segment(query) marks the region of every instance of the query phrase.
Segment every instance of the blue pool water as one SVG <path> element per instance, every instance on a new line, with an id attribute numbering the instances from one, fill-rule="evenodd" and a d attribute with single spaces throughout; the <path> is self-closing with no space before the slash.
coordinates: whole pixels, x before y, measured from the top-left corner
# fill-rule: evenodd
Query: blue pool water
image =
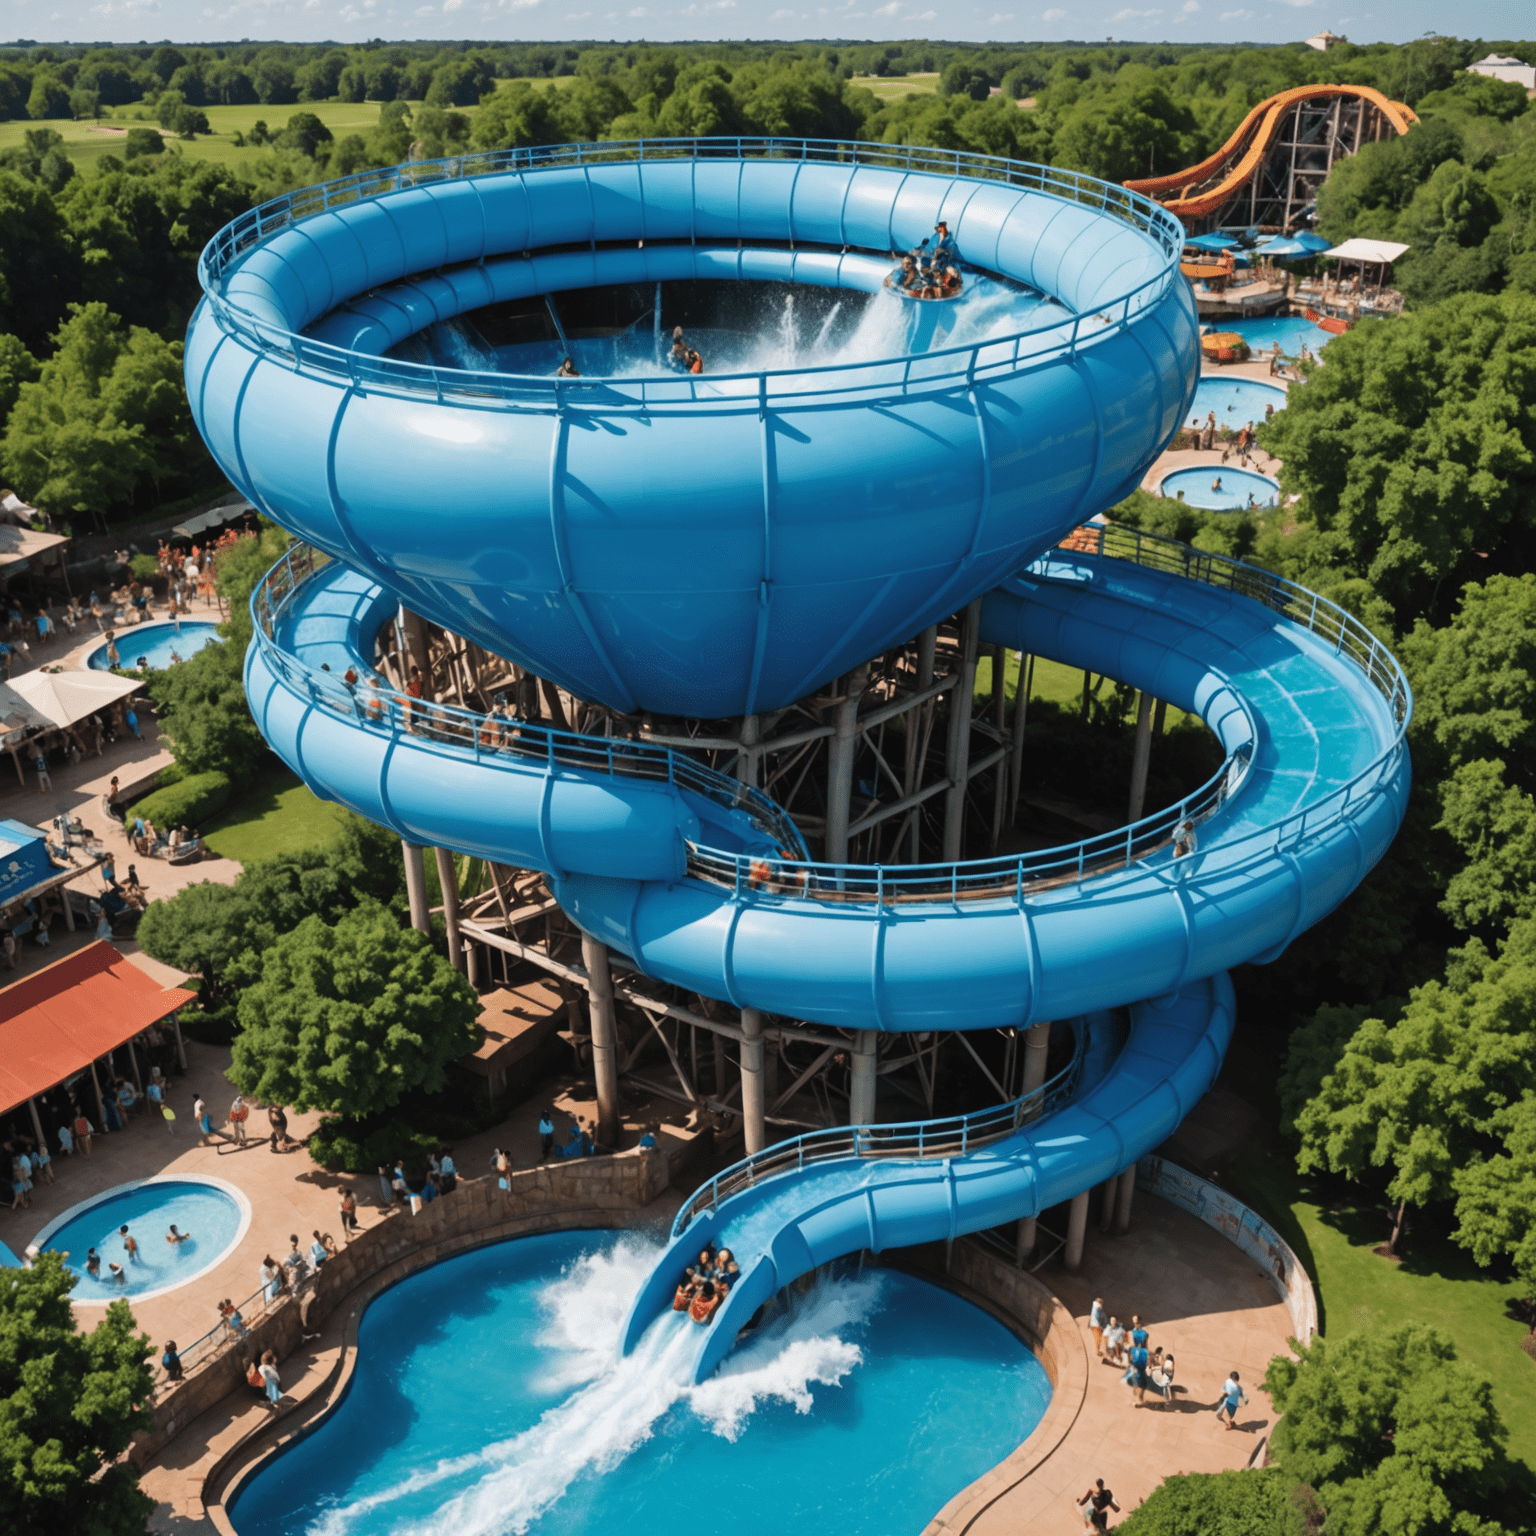
<path id="1" fill-rule="evenodd" d="M 1044 1369 L 1015 1337 L 985 1313 L 942 1289 L 888 1270 L 822 1283 L 767 1321 L 703 1387 L 689 1387 L 684 1357 L 696 1325 L 668 1312 L 627 1360 L 616 1360 L 616 1345 L 630 1301 L 655 1258 L 655 1246 L 609 1234 L 569 1233 L 519 1239 L 451 1259 L 402 1282 L 371 1304 L 361 1324 L 356 1371 L 349 1393 L 332 1417 L 252 1479 L 230 1511 L 239 1536 L 518 1536 L 570 1536 L 600 1530 L 637 1536 L 693 1531 L 768 1536 L 797 1531 L 879 1536 L 918 1532 L 946 1501 L 1014 1448 L 1042 1418 L 1051 1393 Z"/>
<path id="2" fill-rule="evenodd" d="M 1278 315 L 1220 322 L 1220 329 L 1241 334 L 1254 352 L 1269 351 L 1278 340 L 1282 355 L 1297 358 L 1303 345 L 1315 356 L 1333 339 L 1333 335 L 1302 316 Z"/>
<path id="3" fill-rule="evenodd" d="M 115 635 L 122 666 L 131 669 L 137 666 L 139 658 L 143 657 L 151 668 L 162 669 L 172 665 L 172 650 L 185 660 L 218 638 L 217 623 L 182 620 L 179 632 L 173 624 L 165 622 L 118 630 Z M 91 653 L 88 666 L 97 670 L 108 670 L 107 648 L 104 644 Z"/>
<path id="4" fill-rule="evenodd" d="M 72 1294 L 77 1301 L 106 1301 L 119 1296 L 139 1296 L 185 1283 L 216 1263 L 238 1238 L 244 1213 L 234 1197 L 216 1186 L 184 1180 L 156 1180 L 121 1193 L 107 1195 L 48 1235 L 41 1245 L 45 1250 L 68 1252 L 68 1268 L 81 1277 Z M 139 1260 L 129 1263 L 118 1228 L 126 1223 L 139 1245 Z M 88 1250 L 94 1246 L 102 1259 L 102 1278 L 94 1279 L 84 1271 Z M 106 1275 L 110 1260 L 124 1265 L 126 1285 L 112 1285 Z M 182 1244 L 167 1243 L 164 1238 L 171 1224 L 192 1236 Z"/>
<path id="5" fill-rule="evenodd" d="M 1217 425 L 1236 430 L 1249 423 L 1260 424 L 1265 420 L 1265 407 L 1271 404 L 1276 412 L 1285 409 L 1286 390 L 1243 377 L 1218 375 L 1202 375 L 1186 425 L 1204 425 L 1209 412 L 1215 411 Z"/>
<path id="6" fill-rule="evenodd" d="M 1260 508 L 1276 505 L 1278 500 L 1278 485 L 1273 479 L 1253 472 L 1222 465 L 1212 465 L 1178 470 L 1164 477 L 1159 486 L 1159 494 L 1169 499 L 1176 499 L 1182 490 L 1186 504 L 1206 510 L 1229 511 L 1248 509 L 1250 495 Z M 1220 490 L 1212 490 L 1213 482 L 1219 478 Z"/>

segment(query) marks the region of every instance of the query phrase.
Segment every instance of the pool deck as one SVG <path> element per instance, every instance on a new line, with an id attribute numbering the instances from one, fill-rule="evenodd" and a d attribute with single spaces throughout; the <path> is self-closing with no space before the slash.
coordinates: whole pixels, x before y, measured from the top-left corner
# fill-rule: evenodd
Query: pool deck
<path id="1" fill-rule="evenodd" d="M 1265 1273 L 1234 1245 L 1193 1216 L 1146 1192 L 1138 1192 L 1129 1233 L 1106 1237 L 1091 1223 L 1081 1273 L 1070 1276 L 1054 1261 L 1038 1275 L 1070 1312 L 1087 1365 L 1087 1385 L 1068 1431 L 1032 1463 L 1008 1476 L 982 1478 L 928 1526 L 925 1536 L 1038 1536 L 1082 1530 L 1082 1513 L 1075 1501 L 1101 1476 L 1126 1515 L 1146 1499 L 1164 1477 L 1184 1472 L 1215 1472 L 1244 1467 L 1261 1454 L 1276 1415 L 1259 1384 L 1273 1355 L 1289 1353 L 1290 1317 Z M 1155 1393 L 1138 1409 L 1120 1369 L 1096 1360 L 1086 1320 L 1095 1296 L 1124 1324 L 1136 1312 L 1150 1333 L 1151 1346 L 1171 1350 L 1178 1364 L 1173 1405 L 1165 1407 Z M 1236 1367 L 1249 1397 L 1232 1432 L 1219 1425 L 1214 1414 L 1221 1382 Z"/>

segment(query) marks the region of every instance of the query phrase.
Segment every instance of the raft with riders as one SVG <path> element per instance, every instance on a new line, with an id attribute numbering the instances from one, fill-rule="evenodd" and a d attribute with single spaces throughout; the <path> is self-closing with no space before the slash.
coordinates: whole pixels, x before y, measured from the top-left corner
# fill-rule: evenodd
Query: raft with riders
<path id="1" fill-rule="evenodd" d="M 688 1267 L 674 1294 L 673 1312 L 686 1312 L 692 1321 L 702 1326 L 710 1324 L 723 1301 L 740 1278 L 740 1269 L 729 1248 L 722 1248 L 717 1252 L 711 1243 L 700 1252 L 697 1262 Z"/>
<path id="2" fill-rule="evenodd" d="M 956 246 L 945 220 L 935 225 L 934 235 L 901 257 L 901 267 L 886 277 L 884 286 L 902 298 L 914 300 L 952 300 L 960 296 L 963 286 Z"/>

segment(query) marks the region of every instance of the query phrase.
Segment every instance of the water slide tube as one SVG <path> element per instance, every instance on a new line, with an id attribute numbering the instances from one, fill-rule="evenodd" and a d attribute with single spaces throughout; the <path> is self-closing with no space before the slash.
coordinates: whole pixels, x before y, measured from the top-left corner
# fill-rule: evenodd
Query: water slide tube
<path id="1" fill-rule="evenodd" d="M 736 1249 L 746 1277 L 698 1345 L 696 1375 L 711 1371 L 757 1303 L 812 1266 L 844 1252 L 958 1235 L 1038 1212 L 1119 1172 L 1166 1137 L 1215 1077 L 1233 1024 L 1228 966 L 1272 957 L 1353 890 L 1396 833 L 1408 791 L 1408 691 L 1398 666 L 1361 625 L 1325 601 L 1263 571 L 1122 530 L 1100 529 L 1053 549 L 1062 518 L 1126 483 L 1110 459 L 1164 440 L 1163 405 L 1188 399 L 1195 367 L 1178 338 L 1188 304 L 1173 241 L 1160 276 L 1091 324 L 1002 344 L 1007 366 L 989 363 L 989 345 L 848 370 L 736 380 L 583 380 L 569 398 L 556 383 L 376 361 L 253 317 L 256 286 L 227 299 L 240 270 L 282 240 L 290 253 L 361 207 L 416 244 L 394 266 L 419 272 L 427 231 L 452 221 L 427 193 L 464 195 L 456 182 L 396 191 L 296 221 L 298 206 L 220 237 L 203 263 L 210 290 L 189 335 L 188 376 L 197 418 L 220 461 L 271 515 L 322 545 L 291 552 L 256 593 L 246 685 L 262 733 L 310 786 L 411 839 L 544 871 L 564 909 L 647 975 L 741 1005 L 839 1027 L 903 1032 L 1019 1026 L 1129 1006 L 1131 1037 L 1106 1076 L 1084 1087 L 1073 1069 L 1026 1100 L 949 1122 L 847 1129 L 759 1153 L 696 1195 L 629 1321 L 631 1346 L 666 1299 L 684 1251 L 714 1232 Z M 650 432 L 658 421 L 704 423 L 704 462 L 756 451 L 756 566 L 743 566 L 727 514 L 715 563 L 746 573 L 752 653 L 722 651 L 736 708 L 837 671 L 980 591 L 983 639 L 1117 677 L 1202 717 L 1226 749 L 1221 770 L 1185 800 L 1106 837 L 1013 858 L 889 869 L 814 863 L 787 814 L 765 797 L 679 754 L 624 738 L 586 737 L 342 683 L 347 666 L 370 672 L 378 633 L 404 599 L 463 633 L 472 615 L 499 650 L 578 687 L 607 676 L 653 697 L 720 698 L 678 594 L 602 588 L 603 528 L 658 581 L 661 567 L 631 531 L 668 545 L 708 606 L 719 593 L 687 519 L 644 523 L 657 504 L 610 479 L 601 521 L 570 515 L 597 462 L 570 476 L 572 432 L 633 454 L 633 486 L 658 472 Z M 889 537 L 907 570 L 874 572 L 880 596 L 862 606 L 795 527 L 816 505 L 835 548 L 861 518 L 869 544 Z M 1052 200 L 1048 195 L 879 169 L 891 227 L 917 181 L 911 231 L 957 195 L 952 224 L 995 195 Z M 932 508 L 895 493 L 912 467 L 936 474 L 968 442 L 983 494 Z M 837 611 L 833 646 L 781 625 L 778 584 Z M 865 166 L 789 160 L 777 207 L 796 212 L 805 171 L 836 171 L 847 221 Z M 539 177 L 557 171 L 588 211 L 608 206 L 602 180 L 563 167 L 507 173 L 533 208 Z M 1081 204 L 1033 208 L 1022 234 L 1037 253 L 1061 216 L 1074 228 Z M 791 442 L 831 478 L 823 500 L 784 472 Z M 1156 245 L 1103 194 L 1097 236 Z M 1041 484 L 997 511 L 1009 462 L 1028 463 Z M 786 164 L 725 155 L 739 192 Z M 546 457 L 538 475 L 521 475 L 516 449 L 536 426 Z M 967 550 L 920 563 L 920 524 L 936 550 L 956 522 Z M 1007 392 L 1045 379 L 1070 402 L 1070 430 L 1051 399 Z M 719 167 L 700 158 L 661 164 L 707 184 Z M 320 321 L 340 308 L 335 285 L 307 301 Z M 423 464 L 443 479 L 447 497 L 421 500 Z M 744 399 L 753 436 L 740 441 L 726 424 Z M 849 474 L 866 484 L 843 524 Z M 1075 464 L 1065 498 L 1048 467 Z M 380 457 L 342 450 L 356 430 Z M 374 226 L 357 252 L 397 238 Z"/>
<path id="2" fill-rule="evenodd" d="M 1386 121 L 1401 135 L 1419 118 L 1405 103 L 1394 102 L 1372 87 L 1342 84 L 1319 84 L 1288 89 L 1255 105 L 1222 147 L 1194 166 L 1166 176 L 1128 180 L 1123 184 L 1129 189 L 1156 199 L 1162 206 L 1191 221 L 1216 213 L 1242 189 L 1279 141 L 1285 117 L 1291 108 L 1303 101 L 1353 98 L 1369 102 L 1381 111 Z"/>
<path id="3" fill-rule="evenodd" d="M 1186 416 L 1199 365 L 1193 296 L 1177 271 L 1183 229 L 1146 198 L 1071 173 L 937 151 L 781 140 L 730 140 L 521 150 L 362 174 L 265 204 L 220 232 L 201 258 L 204 297 L 189 326 L 185 370 L 194 416 L 218 463 L 255 504 L 308 541 L 382 583 L 413 609 L 593 701 L 697 717 L 735 716 L 784 706 L 974 599 L 1087 516 L 1128 494 Z M 865 363 L 734 376 L 544 377 L 472 373 L 400 361 L 380 354 L 425 327 L 493 302 L 573 288 L 707 277 L 870 289 L 942 217 L 967 263 L 1054 297 L 1045 322 L 972 345 Z"/>

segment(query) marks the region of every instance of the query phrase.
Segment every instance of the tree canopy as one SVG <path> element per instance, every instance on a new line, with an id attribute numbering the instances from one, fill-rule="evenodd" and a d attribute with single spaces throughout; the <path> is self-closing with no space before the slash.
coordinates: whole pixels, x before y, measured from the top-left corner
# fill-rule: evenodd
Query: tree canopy
<path id="1" fill-rule="evenodd" d="M 264 950 L 260 979 L 243 992 L 239 1006 L 241 1032 L 235 1037 L 231 1077 L 244 1091 L 301 1109 L 318 1109 L 357 1119 L 391 1107 L 412 1089 L 437 1090 L 444 1086 L 447 1063 L 476 1047 L 479 1004 L 473 986 L 432 948 L 428 936 L 401 925 L 397 917 L 375 901 L 367 898 L 332 924 L 314 914 Z"/>
<path id="2" fill-rule="evenodd" d="M 127 1302 L 115 1300 L 91 1332 L 80 1332 L 68 1301 L 75 1279 L 58 1254 L 44 1252 L 30 1268 L 6 1270 L 0 1288 L 0 1527 L 10 1536 L 56 1536 L 65 1530 L 96 1536 L 138 1536 L 154 1503 L 137 1489 L 137 1470 L 121 1457 L 135 1432 L 152 1424 L 148 1401 L 153 1379 L 147 1362 L 151 1341 L 137 1330 Z"/>

